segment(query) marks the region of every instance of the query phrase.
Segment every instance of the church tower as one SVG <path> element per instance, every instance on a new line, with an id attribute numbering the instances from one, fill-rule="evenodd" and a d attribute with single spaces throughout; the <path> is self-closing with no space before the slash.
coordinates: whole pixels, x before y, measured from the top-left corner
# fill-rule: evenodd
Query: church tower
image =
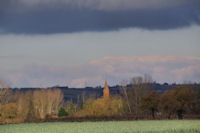
<path id="1" fill-rule="evenodd" d="M 105 87 L 104 85 L 103 95 L 105 98 L 109 98 L 109 88 L 106 80 L 105 83 Z"/>

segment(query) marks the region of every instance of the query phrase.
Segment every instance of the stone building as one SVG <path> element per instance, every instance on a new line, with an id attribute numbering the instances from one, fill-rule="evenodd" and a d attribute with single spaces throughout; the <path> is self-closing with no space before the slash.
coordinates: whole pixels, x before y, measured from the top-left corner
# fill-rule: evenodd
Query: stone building
<path id="1" fill-rule="evenodd" d="M 106 80 L 105 83 L 105 84 L 103 92 L 103 97 L 108 98 L 110 94 L 109 89 L 107 82 Z"/>

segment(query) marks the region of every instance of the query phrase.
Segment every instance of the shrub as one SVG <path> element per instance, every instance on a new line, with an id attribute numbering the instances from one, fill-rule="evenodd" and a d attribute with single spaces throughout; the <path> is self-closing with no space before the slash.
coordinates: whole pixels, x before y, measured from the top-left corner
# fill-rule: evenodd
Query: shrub
<path id="1" fill-rule="evenodd" d="M 61 107 L 58 112 L 58 117 L 68 116 L 68 112 L 66 112 L 66 110 L 62 107 Z"/>
<path id="2" fill-rule="evenodd" d="M 1 114 L 2 112 L 1 116 L 2 114 L 2 119 L 12 119 L 16 117 L 17 115 L 16 111 L 17 113 L 17 107 L 15 103 L 9 103 L 2 106 L 2 110 Z"/>
<path id="3" fill-rule="evenodd" d="M 122 99 L 118 97 L 113 97 L 107 98 L 101 97 L 103 98 L 100 98 L 96 100 L 92 99 L 88 99 L 84 105 L 84 114 L 87 116 L 109 116 L 120 115 L 122 112 Z"/>

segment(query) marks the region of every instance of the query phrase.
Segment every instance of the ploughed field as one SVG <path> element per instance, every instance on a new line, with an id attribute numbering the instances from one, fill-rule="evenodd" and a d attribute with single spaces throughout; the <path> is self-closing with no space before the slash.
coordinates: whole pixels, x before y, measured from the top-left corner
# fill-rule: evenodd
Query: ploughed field
<path id="1" fill-rule="evenodd" d="M 41 123 L 34 123 L 16 124 L 0 125 L 0 133 L 200 133 L 200 120 L 142 120 L 140 121 L 118 121 L 96 122 L 63 122 Z"/>

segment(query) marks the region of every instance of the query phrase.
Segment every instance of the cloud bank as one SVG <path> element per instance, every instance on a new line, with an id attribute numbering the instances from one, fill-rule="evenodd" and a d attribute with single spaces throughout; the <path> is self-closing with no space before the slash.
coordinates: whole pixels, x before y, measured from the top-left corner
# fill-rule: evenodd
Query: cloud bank
<path id="1" fill-rule="evenodd" d="M 87 64 L 76 67 L 60 67 L 40 66 L 34 65 L 25 67 L 17 71 L 7 72 L 3 73 L 3 72 L 0 73 L 3 78 L 11 82 L 13 86 L 22 87 L 28 86 L 31 87 L 44 87 L 58 85 L 67 85 L 71 87 L 79 87 L 103 85 L 105 79 L 107 79 L 110 85 L 120 84 L 118 83 L 123 80 L 128 80 L 135 76 L 141 76 L 145 74 L 152 75 L 153 79 L 161 83 L 165 82 L 172 83 L 176 82 L 181 83 L 185 81 L 200 82 L 200 56 L 119 56 L 121 57 L 113 56 L 110 56 L 92 60 Z"/>
<path id="2" fill-rule="evenodd" d="M 42 7 L 54 8 L 86 8 L 100 10 L 125 10 L 145 8 L 160 8 L 174 6 L 185 4 L 194 4 L 198 5 L 200 2 L 197 0 L 151 0 L 105 0 L 14 0 L 16 1 L 10 0 L 3 0 L 5 1 L 1 1 L 1 8 L 10 7 L 8 6 L 14 7 L 19 10 L 35 10 Z M 19 8 L 20 6 L 27 7 L 22 9 Z"/>
<path id="3" fill-rule="evenodd" d="M 118 30 L 122 28 L 129 28 L 134 27 L 152 30 L 153 29 L 162 29 L 162 30 L 186 27 L 195 24 L 200 25 L 200 4 L 199 0 L 14 0 L 4 0 L 0 2 L 0 33 L 3 34 L 13 33 L 16 34 L 43 34 L 66 33 L 76 32 L 91 31 L 109 31 Z"/>

